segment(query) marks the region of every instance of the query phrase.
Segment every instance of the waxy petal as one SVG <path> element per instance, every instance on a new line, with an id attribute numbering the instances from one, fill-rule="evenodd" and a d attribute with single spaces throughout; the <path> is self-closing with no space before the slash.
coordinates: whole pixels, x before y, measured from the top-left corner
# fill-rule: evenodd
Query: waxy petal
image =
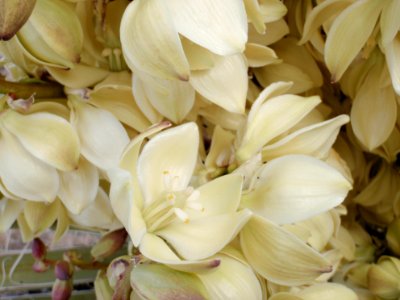
<path id="1" fill-rule="evenodd" d="M 246 49 L 244 53 L 247 59 L 249 67 L 262 67 L 271 64 L 278 63 L 281 61 L 276 54 L 274 50 L 266 46 L 261 45 L 253 43 L 247 43 L 246 45 Z"/>
<path id="2" fill-rule="evenodd" d="M 177 32 L 173 20 L 177 16 L 170 13 L 169 9 L 170 3 L 162 0 L 139 0 L 130 3 L 125 11 L 121 21 L 120 37 L 125 58 L 127 63 L 132 70 L 136 68 L 153 76 L 168 79 L 178 79 L 188 81 L 190 72 L 188 62 L 186 58 Z"/>
<path id="3" fill-rule="evenodd" d="M 301 155 L 288 155 L 283 157 L 275 159 L 267 163 L 257 175 L 257 180 L 254 186 L 254 190 L 244 196 L 242 205 L 252 210 L 253 212 L 279 224 L 285 224 L 304 220 L 310 217 L 328 210 L 340 204 L 344 199 L 349 191 L 352 187 L 351 183 L 338 171 L 324 162 L 309 156 Z"/>
<path id="4" fill-rule="evenodd" d="M 392 85 L 398 96 L 400 96 L 400 60 L 399 56 L 400 50 L 400 37 L 396 37 L 392 42 L 387 44 L 385 48 L 385 57 L 392 81 Z"/>
<path id="5" fill-rule="evenodd" d="M 193 260 L 204 259 L 218 252 L 232 240 L 253 214 L 248 210 L 243 210 L 238 212 L 224 214 L 208 217 L 199 218 L 194 220 L 190 220 L 188 223 L 180 222 L 173 223 L 155 233 L 168 242 L 181 257 L 188 260 Z"/>
<path id="6" fill-rule="evenodd" d="M 297 295 L 301 297 L 301 299 L 306 300 L 317 300 L 321 299 L 328 300 L 334 300 L 338 299 L 349 300 L 358 300 L 359 298 L 357 294 L 351 289 L 342 284 L 328 282 L 326 283 L 322 283 L 313 285 L 306 288 L 298 292 Z"/>
<path id="7" fill-rule="evenodd" d="M 71 122 L 74 126 L 79 136 L 81 143 L 81 152 L 84 157 L 99 168 L 105 170 L 117 166 L 120 160 L 122 152 L 129 142 L 129 138 L 121 123 L 118 121 L 116 117 L 109 112 L 78 100 L 70 100 L 69 103 L 72 109 Z"/>
<path id="8" fill-rule="evenodd" d="M 321 159 L 326 158 L 339 132 L 341 126 L 349 122 L 349 117 L 346 115 L 342 115 L 335 118 L 300 129 L 287 136 L 275 143 L 264 147 L 262 151 L 263 160 L 267 161 L 280 156 L 291 154 L 303 154 L 312 156 Z"/>
<path id="9" fill-rule="evenodd" d="M 196 274 L 206 288 L 210 296 L 210 299 L 225 299 L 238 300 L 247 299 L 262 300 L 262 292 L 260 283 L 256 275 L 250 266 L 226 255 L 216 255 L 221 260 L 221 264 L 212 272 Z"/>
<path id="10" fill-rule="evenodd" d="M 253 116 L 252 120 L 248 122 L 243 139 L 237 152 L 237 156 L 240 160 L 244 161 L 248 159 L 270 141 L 274 138 L 291 128 L 309 113 L 321 101 L 319 97 L 315 96 L 306 98 L 294 95 L 282 95 L 271 99 L 264 103 Z M 285 114 L 285 118 L 281 117 Z"/>
<path id="11" fill-rule="evenodd" d="M 176 261 L 180 261 L 179 257 L 172 251 L 164 240 L 157 236 L 149 233 L 144 235 L 139 247 L 140 252 L 146 257 L 154 261 L 161 262 L 169 261 L 170 262 Z"/>
<path id="12" fill-rule="evenodd" d="M 143 87 L 148 100 L 159 113 L 175 123 L 181 123 L 185 118 L 194 105 L 195 97 L 195 92 L 192 86 L 188 82 L 168 80 L 159 79 L 144 74 L 140 74 Z"/>
<path id="13" fill-rule="evenodd" d="M 243 2 L 240 0 L 204 0 L 200 1 L 194 0 L 171 0 L 167 2 L 171 13 L 172 19 L 178 32 L 190 40 L 219 55 L 228 55 L 243 52 L 247 38 L 247 18 Z"/>
<path id="14" fill-rule="evenodd" d="M 82 157 L 77 169 L 69 172 L 60 172 L 60 189 L 58 193 L 59 198 L 69 211 L 74 214 L 78 214 L 94 201 L 97 193 L 99 181 L 99 176 L 97 168 L 84 159 Z"/>
<path id="15" fill-rule="evenodd" d="M 212 102 L 232 113 L 243 113 L 245 108 L 246 98 L 248 85 L 247 74 L 247 66 L 244 58 L 242 54 L 216 58 L 215 64 L 210 70 L 193 71 L 190 80 L 190 84 L 194 87 L 197 92 Z"/>
<path id="16" fill-rule="evenodd" d="M 328 33 L 325 48 L 325 60 L 327 67 L 331 73 L 333 81 L 338 81 L 365 44 L 370 36 L 376 24 L 378 18 L 383 7 L 386 2 L 373 0 L 362 0 L 355 2 L 344 10 L 334 21 Z"/>
<path id="17" fill-rule="evenodd" d="M 0 176 L 5 187 L 13 194 L 21 198 L 33 201 L 52 202 L 56 197 L 59 186 L 59 177 L 56 170 L 52 167 L 31 155 L 19 142 L 16 138 L 9 133 L 6 129 L 1 130 L 0 147 L 0 156 L 2 159 L 0 166 Z"/>
<path id="18" fill-rule="evenodd" d="M 54 167 L 63 171 L 69 171 L 74 169 L 78 165 L 79 153 L 79 140 L 77 135 L 70 124 L 64 119 L 55 115 L 43 112 L 35 113 L 27 115 L 23 115 L 9 109 L 2 117 L 4 127 L 14 135 L 28 152 L 42 161 Z"/>
<path id="19" fill-rule="evenodd" d="M 385 47 L 394 40 L 400 29 L 400 18 L 397 17 L 400 10 L 400 0 L 392 0 L 387 3 L 383 9 L 380 18 L 381 36 L 383 47 Z"/>
<path id="20" fill-rule="evenodd" d="M 150 140 L 144 147 L 137 164 L 137 172 L 140 185 L 146 205 L 158 199 L 169 189 L 177 190 L 181 190 L 186 188 L 191 178 L 197 159 L 199 140 L 199 134 L 198 129 L 195 123 L 185 123 L 185 124 L 163 131 Z"/>
<path id="21" fill-rule="evenodd" d="M 8 199 L 3 197 L 0 201 L 0 233 L 5 233 L 13 224 L 16 220 L 18 216 L 22 211 L 23 209 L 24 203 L 25 202 L 16 200 L 18 201 Z"/>
<path id="22" fill-rule="evenodd" d="M 311 282 L 324 273 L 330 272 L 332 267 L 326 259 L 320 254 L 304 243 L 295 236 L 269 221 L 259 216 L 253 216 L 243 229 L 240 236 L 242 248 L 245 256 L 254 269 L 269 281 L 279 284 L 292 286 L 306 284 Z"/>

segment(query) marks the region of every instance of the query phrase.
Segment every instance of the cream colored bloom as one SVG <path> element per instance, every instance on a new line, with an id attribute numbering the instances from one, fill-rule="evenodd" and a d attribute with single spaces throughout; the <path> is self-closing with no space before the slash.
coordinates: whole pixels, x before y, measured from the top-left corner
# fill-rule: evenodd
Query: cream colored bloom
<path id="1" fill-rule="evenodd" d="M 187 123 L 158 134 L 145 145 L 139 157 L 137 158 L 139 146 L 135 141 L 127 150 L 122 158 L 121 166 L 127 170 L 111 170 L 109 174 L 111 179 L 111 202 L 117 216 L 127 229 L 135 246 L 139 248 L 142 254 L 155 261 L 165 261 L 196 260 L 206 258 L 216 253 L 234 238 L 252 214 L 247 210 L 237 211 L 239 205 L 242 182 L 242 176 L 235 174 L 224 176 L 198 187 L 190 186 L 191 177 L 197 161 L 199 133 L 195 123 Z"/>

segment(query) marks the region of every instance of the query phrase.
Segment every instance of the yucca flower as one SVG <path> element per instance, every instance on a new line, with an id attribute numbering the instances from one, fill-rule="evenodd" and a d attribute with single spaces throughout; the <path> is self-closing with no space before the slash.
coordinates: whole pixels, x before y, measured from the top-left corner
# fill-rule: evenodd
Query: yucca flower
<path id="1" fill-rule="evenodd" d="M 138 150 L 142 141 L 134 140 L 124 153 L 120 166 L 124 169 L 115 169 L 109 171 L 111 183 L 111 202 L 116 215 L 127 229 L 133 243 L 146 257 L 159 262 L 204 259 L 216 253 L 232 240 L 251 216 L 249 210 L 238 210 L 242 183 L 242 176 L 235 174 L 227 175 L 209 182 L 199 187 L 191 187 L 190 182 L 198 157 L 199 132 L 195 123 L 187 123 L 158 134 L 147 143 L 138 157 Z"/>

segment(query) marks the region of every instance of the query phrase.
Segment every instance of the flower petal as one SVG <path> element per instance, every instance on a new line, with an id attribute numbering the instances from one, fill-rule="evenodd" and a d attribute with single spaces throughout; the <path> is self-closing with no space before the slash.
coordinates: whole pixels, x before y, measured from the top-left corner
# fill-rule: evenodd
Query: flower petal
<path id="1" fill-rule="evenodd" d="M 239 212 L 230 213 L 208 217 L 199 218 L 194 220 L 191 220 L 187 223 L 181 222 L 173 223 L 155 233 L 167 241 L 182 258 L 189 260 L 193 260 L 204 259 L 218 252 L 234 238 L 251 216 L 250 210 L 243 210 Z"/>
<path id="2" fill-rule="evenodd" d="M 237 152 L 237 156 L 239 160 L 244 161 L 248 159 L 270 141 L 274 138 L 288 130 L 292 127 L 308 114 L 321 101 L 318 96 L 314 96 L 306 98 L 294 95 L 282 95 L 272 98 L 264 103 L 253 116 L 252 120 L 248 122 L 243 138 Z M 281 118 L 284 114 L 285 118 Z"/>
<path id="3" fill-rule="evenodd" d="M 74 100 L 70 99 L 69 103 L 72 109 L 71 122 L 77 130 L 81 143 L 81 152 L 83 156 L 100 169 L 106 169 L 117 166 L 120 160 L 123 151 L 125 147 L 129 142 L 129 138 L 124 128 L 114 115 L 107 111 L 90 105 L 79 100 Z"/>
<path id="4" fill-rule="evenodd" d="M 139 75 L 147 98 L 155 109 L 164 116 L 175 123 L 181 123 L 193 107 L 195 98 L 195 92 L 192 86 L 187 82 L 171 80 L 166 80 L 157 78 L 141 73 Z"/>
<path id="5" fill-rule="evenodd" d="M 358 92 L 351 108 L 351 123 L 354 133 L 361 143 L 364 146 L 370 151 L 376 148 L 385 142 L 390 135 L 395 125 L 397 116 L 397 107 L 396 96 L 391 86 L 385 87 L 381 87 L 380 83 L 378 70 L 374 67 L 370 72 L 364 83 Z"/>
<path id="6" fill-rule="evenodd" d="M 172 251 L 164 240 L 153 234 L 148 234 L 144 235 L 139 247 L 140 252 L 146 257 L 154 261 L 163 263 L 163 262 L 167 261 L 171 262 L 176 261 L 180 261 L 179 257 Z"/>
<path id="7" fill-rule="evenodd" d="M 274 50 L 266 46 L 261 45 L 253 43 L 247 43 L 245 52 L 244 52 L 248 62 L 249 67 L 262 67 L 266 65 L 277 63 L 281 61 L 276 54 Z"/>
<path id="8" fill-rule="evenodd" d="M 4 127 L 13 134 L 15 135 L 24 148 L 34 156 L 56 168 L 65 171 L 73 170 L 78 165 L 79 155 L 79 140 L 71 125 L 64 119 L 55 115 L 43 112 L 25 115 L 9 110 L 2 116 Z"/>
<path id="9" fill-rule="evenodd" d="M 294 132 L 275 143 L 264 147 L 262 153 L 264 162 L 284 155 L 293 154 L 303 154 L 312 156 L 316 158 L 323 159 L 327 157 L 328 153 L 336 139 L 341 126 L 349 122 L 349 117 L 346 115 L 340 115 L 338 117 L 303 128 Z"/>
<path id="10" fill-rule="evenodd" d="M 187 81 L 190 73 L 188 61 L 186 59 L 178 34 L 172 20 L 178 16 L 169 13 L 170 1 L 166 2 L 162 0 L 137 0 L 129 4 L 125 11 L 121 21 L 121 28 L 120 32 L 121 42 L 125 58 L 127 63 L 131 69 L 138 69 L 156 77 L 168 79 L 178 79 Z"/>
<path id="11" fill-rule="evenodd" d="M 267 163 L 258 174 L 254 189 L 243 200 L 242 206 L 249 208 L 254 212 L 279 224 L 285 224 L 300 221 L 328 210 L 340 204 L 344 199 L 349 191 L 352 187 L 351 183 L 338 171 L 324 162 L 308 156 L 302 155 L 289 155 L 275 159 Z"/>
<path id="12" fill-rule="evenodd" d="M 18 201 L 8 199 L 3 197 L 0 201 L 0 233 L 5 233 L 13 224 L 16 220 L 18 216 L 22 211 L 24 202 L 16 200 Z"/>
<path id="13" fill-rule="evenodd" d="M 383 9 L 380 18 L 381 36 L 383 47 L 390 43 L 394 40 L 400 29 L 400 18 L 397 17 L 397 14 L 400 10 L 400 0 L 392 0 L 387 3 Z"/>
<path id="14" fill-rule="evenodd" d="M 292 286 L 310 283 L 323 273 L 330 272 L 332 266 L 328 262 L 324 257 L 297 238 L 278 226 L 263 218 L 254 215 L 242 230 L 240 237 L 243 251 L 245 256 L 254 269 L 269 281 L 279 284 Z"/>
<path id="15" fill-rule="evenodd" d="M 334 21 L 328 33 L 325 48 L 325 59 L 326 65 L 332 75 L 332 81 L 338 81 L 369 38 L 375 26 L 382 9 L 386 2 L 371 0 L 362 0 L 355 2 L 344 10 Z"/>
<path id="16" fill-rule="evenodd" d="M 199 141 L 199 134 L 198 129 L 195 123 L 190 122 L 164 131 L 152 138 L 144 147 L 137 164 L 138 171 L 137 172 L 139 181 L 143 194 L 145 203 L 148 204 L 158 199 L 169 188 L 176 190 L 181 190 L 187 187 L 192 175 L 197 160 Z M 171 179 L 173 187 L 168 186 L 167 179 Z"/>
<path id="17" fill-rule="evenodd" d="M 131 127 L 140 132 L 144 130 L 151 125 L 151 124 L 143 114 L 137 105 L 134 98 L 133 99 L 131 84 L 131 75 L 127 72 L 121 72 L 117 73 L 113 73 L 95 87 L 93 91 L 88 94 L 90 103 L 98 107 L 108 111 L 115 115 L 121 122 Z"/>
<path id="18" fill-rule="evenodd" d="M 297 295 L 301 297 L 301 299 L 306 300 L 317 300 L 321 299 L 328 300 L 334 300 L 338 299 L 349 300 L 355 300 L 359 299 L 356 293 L 351 289 L 342 284 L 328 282 L 326 283 L 315 284 L 306 288 L 298 292 Z"/>
<path id="19" fill-rule="evenodd" d="M 110 202 L 114 213 L 123 225 L 129 234 L 133 244 L 137 247 L 146 232 L 146 225 L 140 212 L 141 198 L 138 205 L 138 198 L 135 198 L 135 189 L 132 184 L 132 178 L 127 171 L 116 168 L 108 171 L 108 176 L 109 176 L 111 185 L 110 190 Z"/>
<path id="20" fill-rule="evenodd" d="M 388 68 L 391 76 L 392 82 L 393 87 L 397 94 L 398 95 L 400 96 L 400 60 L 399 56 L 400 50 L 400 37 L 396 37 L 392 42 L 387 44 L 385 48 L 385 56 Z"/>
<path id="21" fill-rule="evenodd" d="M 69 172 L 60 172 L 60 188 L 58 192 L 59 198 L 69 211 L 74 214 L 78 214 L 90 204 L 95 198 L 97 193 L 99 181 L 99 176 L 97 168 L 84 159 L 82 157 L 77 169 Z"/>
<path id="22" fill-rule="evenodd" d="M 250 266 L 226 255 L 216 255 L 221 260 L 221 264 L 212 272 L 196 274 L 208 291 L 210 299 L 220 299 L 241 300 L 243 299 L 262 300 L 262 292 L 259 280 Z"/>
<path id="23" fill-rule="evenodd" d="M 210 101 L 233 113 L 244 113 L 248 85 L 247 76 L 247 66 L 243 55 L 240 54 L 217 58 L 215 64 L 210 70 L 193 71 L 190 80 L 191 85 L 195 88 L 195 90 Z"/>
<path id="24" fill-rule="evenodd" d="M 200 1 L 194 0 L 168 0 L 168 6 L 171 12 L 172 18 L 178 32 L 190 40 L 219 55 L 228 55 L 243 52 L 247 38 L 247 18 L 243 2 L 239 0 L 204 0 Z"/>
<path id="25" fill-rule="evenodd" d="M 52 167 L 44 163 L 27 152 L 23 146 L 6 130 L 2 130 L 0 141 L 0 156 L 2 159 L 0 166 L 0 176 L 5 187 L 13 194 L 21 198 L 33 201 L 53 202 L 56 197 L 59 186 L 59 177 L 56 170 Z"/>
<path id="26" fill-rule="evenodd" d="M 59 199 L 50 204 L 28 201 L 26 201 L 24 205 L 24 216 L 27 224 L 34 235 L 36 235 L 40 233 L 51 226 L 56 220 L 58 216 L 60 209 L 63 209 L 61 205 Z"/>

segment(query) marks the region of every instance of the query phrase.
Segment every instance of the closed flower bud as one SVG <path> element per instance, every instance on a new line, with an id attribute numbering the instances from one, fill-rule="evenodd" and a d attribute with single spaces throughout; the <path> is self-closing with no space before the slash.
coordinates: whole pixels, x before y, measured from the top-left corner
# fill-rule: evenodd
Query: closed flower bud
<path id="1" fill-rule="evenodd" d="M 46 255 L 47 251 L 47 249 L 45 245 L 41 239 L 39 238 L 35 238 L 32 242 L 32 256 L 37 260 L 43 260 Z"/>
<path id="2" fill-rule="evenodd" d="M 56 279 L 53 286 L 52 291 L 52 300 L 68 300 L 70 297 L 72 293 L 73 287 L 72 281 L 70 280 L 62 280 Z"/>
<path id="3" fill-rule="evenodd" d="M 8 40 L 13 37 L 18 30 L 25 24 L 35 6 L 36 0 L 0 0 L 0 40 Z"/>
<path id="4" fill-rule="evenodd" d="M 108 233 L 102 237 L 98 243 L 91 249 L 91 255 L 97 260 L 102 260 L 107 257 L 113 254 L 117 251 L 124 245 L 127 235 L 127 231 L 123 228 Z"/>
<path id="5" fill-rule="evenodd" d="M 368 287 L 372 294 L 381 298 L 382 299 L 398 299 L 400 296 L 400 289 L 399 285 L 400 279 L 400 260 L 396 258 L 387 256 L 383 256 L 378 260 L 378 264 L 371 266 L 368 272 Z"/>
<path id="6" fill-rule="evenodd" d="M 18 39 L 29 58 L 39 63 L 51 66 L 72 68 L 74 63 L 79 62 L 83 44 L 83 32 L 78 17 L 70 6 L 63 1 L 57 0 L 38 0 L 34 9 L 30 17 L 26 23 L 17 34 Z"/>
<path id="7" fill-rule="evenodd" d="M 57 279 L 62 280 L 68 280 L 72 277 L 73 273 L 73 267 L 71 264 L 66 261 L 58 261 L 55 266 L 55 275 Z"/>

